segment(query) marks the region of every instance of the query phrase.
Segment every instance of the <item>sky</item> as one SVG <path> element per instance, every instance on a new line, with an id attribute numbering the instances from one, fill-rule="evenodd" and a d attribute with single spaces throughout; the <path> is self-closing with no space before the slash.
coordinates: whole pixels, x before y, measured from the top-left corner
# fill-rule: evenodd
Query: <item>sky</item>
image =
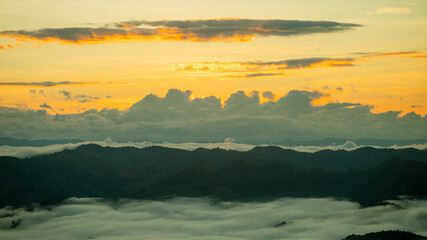
<path id="1" fill-rule="evenodd" d="M 62 1 L 44 0 L 5 0 L 0 2 L 0 120 L 0 133 L 4 136 L 33 138 L 78 138 L 86 140 L 102 139 L 114 135 L 109 129 L 106 134 L 100 133 L 102 127 L 117 129 L 117 124 L 130 132 L 144 128 L 129 139 L 143 139 L 150 127 L 143 128 L 151 115 L 151 124 L 162 122 L 161 132 L 185 123 L 165 120 L 168 111 L 174 109 L 172 119 L 177 120 L 178 108 L 191 120 L 203 116 L 201 108 L 216 112 L 225 112 L 228 105 L 247 99 L 257 104 L 259 110 L 247 111 L 236 105 L 233 114 L 208 115 L 202 122 L 221 117 L 215 124 L 224 124 L 224 119 L 247 119 L 248 115 L 259 119 L 267 115 L 278 120 L 271 122 L 259 121 L 248 125 L 260 128 L 278 126 L 282 120 L 276 117 L 286 115 L 286 120 L 298 122 L 297 118 L 303 118 L 303 123 L 326 129 L 307 133 L 302 125 L 300 131 L 282 130 L 283 138 L 362 137 L 410 138 L 427 136 L 427 2 L 423 0 L 378 0 L 374 1 L 306 0 L 302 1 L 274 0 L 195 1 L 85 0 Z M 242 134 L 217 135 L 218 129 L 207 131 L 205 125 L 201 131 L 212 133 L 218 139 L 232 138 L 243 139 Z M 333 130 L 338 121 L 357 121 L 350 132 L 339 125 Z M 168 98 L 167 93 L 181 95 L 188 106 L 183 110 L 179 100 Z M 65 134 L 67 127 L 74 127 L 83 126 L 78 134 Z M 152 137 L 148 140 L 166 140 L 178 132 Z M 144 99 L 154 96 L 169 104 L 159 105 Z M 285 106 L 285 114 L 274 107 Z M 88 137 L 85 126 L 94 131 Z M 196 113 L 188 113 L 199 103 Z M 396 128 L 402 128 L 401 132 L 392 132 Z M 132 117 L 132 111 L 140 115 Z M 206 137 L 195 139 L 206 141 Z M 93 119 L 108 118 L 99 121 Z"/>

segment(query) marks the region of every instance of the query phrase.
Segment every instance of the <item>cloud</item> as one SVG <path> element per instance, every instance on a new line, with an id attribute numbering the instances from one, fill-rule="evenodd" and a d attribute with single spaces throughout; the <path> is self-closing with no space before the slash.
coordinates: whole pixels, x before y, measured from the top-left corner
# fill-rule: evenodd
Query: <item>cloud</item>
<path id="1" fill-rule="evenodd" d="M 364 53 L 360 53 L 358 54 L 363 54 L 365 58 L 374 57 L 380 57 L 397 56 L 405 56 L 418 57 L 416 56 L 412 56 L 415 55 L 423 54 L 426 52 L 416 51 L 405 51 L 401 52 L 380 52 Z"/>
<path id="2" fill-rule="evenodd" d="M 51 106 L 47 105 L 49 104 L 44 103 L 40 105 L 41 108 L 50 109 L 52 110 Z"/>
<path id="3" fill-rule="evenodd" d="M 273 93 L 270 91 L 264 91 L 262 94 L 264 98 L 266 98 L 270 100 L 275 100 L 275 97 L 274 93 Z"/>
<path id="4" fill-rule="evenodd" d="M 286 198 L 268 202 L 251 202 L 247 203 L 231 202 L 221 202 L 206 198 L 178 198 L 162 201 L 144 201 L 123 199 L 113 203 L 101 199 L 91 198 L 71 198 L 60 205 L 45 209 L 37 209 L 30 211 L 23 209 L 0 209 L 1 215 L 8 216 L 0 219 L 0 238 L 7 240 L 47 239 L 46 240 L 61 238 L 65 240 L 78 239 L 110 239 L 114 240 L 125 239 L 130 240 L 143 239 L 174 239 L 203 240 L 222 239 L 226 240 L 287 239 L 293 240 L 312 239 L 322 240 L 341 239 L 351 234 L 360 234 L 385 230 L 398 230 L 410 231 L 420 235 L 427 235 L 425 222 L 427 202 L 423 200 L 412 200 L 404 199 L 391 202 L 403 208 L 399 208 L 390 205 L 362 208 L 356 203 L 325 198 L 313 199 Z M 16 229 L 6 230 L 13 221 L 17 221 L 21 219 L 21 224 Z M 288 223 L 280 227 L 273 226 L 284 221 Z"/>
<path id="5" fill-rule="evenodd" d="M 291 36 L 304 35 L 318 33 L 328 33 L 345 31 L 362 26 L 358 24 L 348 23 L 342 23 L 330 21 L 313 21 L 279 20 L 235 19 L 213 19 L 209 20 L 173 20 L 151 21 L 131 21 L 116 23 L 110 26 L 95 28 L 90 27 L 54 28 L 46 28 L 35 30 L 18 30 L 4 31 L 0 32 L 0 37 L 5 37 L 20 40 L 32 40 L 42 42 L 53 41 L 72 44 L 95 43 L 122 41 L 190 41 L 197 42 L 220 41 L 232 42 L 235 41 L 249 41 L 256 37 L 281 36 Z"/>
<path id="6" fill-rule="evenodd" d="M 412 112 L 402 116 L 400 111 L 391 111 L 383 113 L 372 113 L 372 106 L 357 103 L 335 102 L 319 106 L 315 106 L 312 102 L 331 96 L 317 91 L 305 91 L 293 90 L 280 97 L 275 101 L 260 103 L 259 93 L 255 91 L 249 94 L 240 91 L 233 94 L 221 104 L 222 100 L 213 96 L 202 98 L 191 98 L 191 91 L 182 91 L 175 89 L 170 89 L 165 97 L 161 97 L 151 94 L 146 96 L 140 101 L 134 104 L 128 109 L 121 111 L 116 109 L 90 110 L 81 113 L 49 115 L 45 110 L 24 110 L 4 107 L 0 107 L 0 135 L 6 137 L 37 139 L 65 139 L 100 140 L 108 138 L 118 141 L 185 142 L 221 142 L 228 138 L 232 138 L 239 142 L 247 142 L 268 143 L 282 141 L 288 139 L 301 140 L 318 139 L 330 137 L 349 139 L 371 138 L 408 140 L 425 138 L 427 134 L 427 116 L 421 116 Z"/>
<path id="7" fill-rule="evenodd" d="M 59 94 L 67 100 L 75 100 L 81 103 L 92 102 L 100 99 L 100 97 L 94 96 L 89 96 L 85 94 L 78 94 L 72 95 L 71 92 L 67 91 L 59 91 Z"/>
<path id="8" fill-rule="evenodd" d="M 182 71 L 202 72 L 225 73 L 233 72 L 239 74 L 231 74 L 223 76 L 225 78 L 247 78 L 266 77 L 283 76 L 287 71 L 299 69 L 325 67 L 350 67 L 359 59 L 353 58 L 303 58 L 301 59 L 292 59 L 277 61 L 258 61 L 236 62 L 205 62 L 186 64 L 180 64 L 173 68 L 173 70 Z"/>
<path id="9" fill-rule="evenodd" d="M 370 12 L 368 13 L 373 14 L 387 14 L 402 15 L 411 14 L 412 12 L 409 8 L 405 8 L 391 7 L 383 7 L 385 8 L 380 8 L 376 9 L 374 13 Z"/>
<path id="10" fill-rule="evenodd" d="M 46 82 L 0 82 L 0 86 L 28 86 L 47 87 L 51 87 L 65 85 L 79 85 L 92 84 L 95 82 L 68 82 L 70 81 L 54 82 L 48 81 Z"/>
<path id="11" fill-rule="evenodd" d="M 224 76 L 224 78 L 250 78 L 265 77 L 278 76 L 285 75 L 282 73 L 253 73 L 249 74 L 245 74 L 229 75 Z"/>
<path id="12" fill-rule="evenodd" d="M 189 70 L 203 72 L 217 72 L 256 71 L 277 70 L 296 69 L 314 67 L 344 67 L 353 66 L 353 63 L 358 59 L 350 58 L 303 58 L 301 59 L 292 59 L 277 61 L 258 61 L 236 62 L 206 62 L 186 64 L 181 64 L 175 67 L 174 66 L 174 70 Z M 260 74 L 260 76 L 267 74 L 276 75 L 273 73 L 254 73 L 256 74 Z"/>
<path id="13" fill-rule="evenodd" d="M 224 75 L 223 78 L 243 78 L 266 77 L 282 76 L 289 71 L 301 69 L 327 67 L 352 67 L 358 62 L 365 62 L 374 58 L 396 56 L 416 58 L 423 58 L 425 52 L 417 51 L 408 51 L 404 52 L 357 52 L 352 54 L 363 55 L 356 58 L 309 58 L 291 59 L 276 61 L 252 61 L 230 62 L 202 62 L 183 64 L 179 64 L 173 67 L 173 70 L 180 71 L 188 71 L 201 73 L 205 72 L 214 73 L 234 73 L 232 74 Z"/>
<path id="14" fill-rule="evenodd" d="M 73 97 L 81 103 L 90 102 L 96 101 L 94 100 L 99 100 L 100 98 L 96 96 L 89 96 L 85 94 L 79 94 L 81 95 L 76 95 Z"/>
<path id="15" fill-rule="evenodd" d="M 66 98 L 67 99 L 71 99 L 71 93 L 68 91 L 59 91 L 59 95 L 60 94 Z"/>

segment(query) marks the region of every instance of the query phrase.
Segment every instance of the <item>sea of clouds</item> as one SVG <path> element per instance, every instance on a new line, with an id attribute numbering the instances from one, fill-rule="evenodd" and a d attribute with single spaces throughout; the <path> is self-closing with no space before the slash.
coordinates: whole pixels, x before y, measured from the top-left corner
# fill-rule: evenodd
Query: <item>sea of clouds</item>
<path id="1" fill-rule="evenodd" d="M 171 143 L 167 142 L 161 143 L 153 143 L 148 141 L 138 142 L 133 142 L 121 143 L 115 142 L 110 139 L 107 139 L 103 141 L 85 141 L 77 143 L 57 144 L 39 147 L 27 146 L 12 146 L 4 145 L 0 146 L 0 156 L 11 156 L 21 158 L 29 157 L 54 153 L 62 151 L 66 149 L 72 150 L 82 145 L 95 144 L 105 147 L 113 147 L 117 148 L 122 147 L 127 147 L 144 148 L 152 146 L 159 146 L 193 151 L 198 148 L 203 148 L 210 149 L 219 148 L 227 150 L 248 151 L 257 146 L 274 146 L 272 145 L 254 145 L 234 142 L 232 139 L 227 139 L 223 142 L 207 143 L 190 142 L 184 143 Z M 285 149 L 290 149 L 302 152 L 315 152 L 328 149 L 331 150 L 345 150 L 350 151 L 367 146 L 361 145 L 356 145 L 353 141 L 348 141 L 341 145 L 321 146 L 294 146 L 294 147 L 278 145 L 273 145 Z M 396 149 L 413 148 L 422 150 L 427 149 L 427 142 L 423 144 L 416 144 L 400 146 L 396 145 L 387 148 Z M 369 146 L 376 148 L 383 148 L 385 147 L 373 146 Z"/>
<path id="2" fill-rule="evenodd" d="M 268 202 L 239 203 L 235 202 L 219 202 L 206 198 L 178 198 L 162 201 L 121 200 L 113 203 L 101 199 L 87 198 L 71 198 L 60 205 L 45 209 L 37 209 L 33 211 L 28 211 L 24 209 L 0 209 L 0 239 L 11 240 L 42 239 L 46 240 L 91 239 L 124 239 L 128 240 L 139 239 L 190 239 L 205 240 L 212 239 L 230 240 L 269 239 L 306 240 L 310 239 L 323 240 L 341 239 L 351 234 L 362 234 L 370 232 L 385 230 L 403 230 L 422 235 L 427 235 L 427 201 L 403 199 L 394 201 L 391 205 L 362 208 L 356 203 L 325 198 L 319 199 L 304 199 L 286 198 Z M 11 222 L 20 220 L 20 224 L 15 229 L 9 229 Z M 288 223 L 277 228 L 275 225 L 284 221 Z"/>

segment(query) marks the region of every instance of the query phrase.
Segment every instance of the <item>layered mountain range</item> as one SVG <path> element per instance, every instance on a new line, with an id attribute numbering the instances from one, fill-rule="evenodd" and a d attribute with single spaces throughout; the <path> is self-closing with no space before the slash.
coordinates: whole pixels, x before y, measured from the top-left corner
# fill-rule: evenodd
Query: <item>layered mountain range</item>
<path id="1" fill-rule="evenodd" d="M 55 204 L 69 197 L 99 197 L 113 199 L 123 198 L 146 199 L 162 199 L 176 196 L 197 197 L 210 197 L 227 200 L 249 201 L 254 200 L 267 200 L 284 197 L 331 197 L 355 201 L 364 206 L 381 204 L 385 200 L 397 198 L 402 194 L 422 198 L 427 197 L 427 150 L 405 149 L 381 149 L 365 147 L 352 151 L 340 151 L 325 150 L 313 153 L 306 153 L 274 147 L 258 147 L 246 152 L 218 149 L 207 150 L 201 148 L 191 151 L 160 147 L 149 147 L 141 149 L 129 147 L 115 148 L 90 144 L 81 146 L 73 150 L 66 150 L 52 154 L 20 159 L 6 156 L 0 157 L 0 206 L 30 206 L 35 203 L 44 205 Z"/>

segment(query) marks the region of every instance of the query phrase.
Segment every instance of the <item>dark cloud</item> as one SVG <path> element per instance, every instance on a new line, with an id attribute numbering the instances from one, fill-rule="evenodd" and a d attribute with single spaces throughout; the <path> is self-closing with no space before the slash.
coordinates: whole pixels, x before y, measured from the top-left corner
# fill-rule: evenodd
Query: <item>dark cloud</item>
<path id="1" fill-rule="evenodd" d="M 66 98 L 66 99 L 70 100 L 71 98 L 71 93 L 68 91 L 59 91 L 59 95 L 60 94 Z"/>
<path id="2" fill-rule="evenodd" d="M 50 109 L 52 110 L 51 106 L 47 105 L 49 104 L 44 103 L 40 105 L 41 108 Z"/>
<path id="3" fill-rule="evenodd" d="M 284 75 L 281 73 L 255 73 L 253 74 L 248 74 L 243 77 L 247 77 L 249 78 L 253 77 L 260 77 L 267 76 L 271 76 Z"/>
<path id="4" fill-rule="evenodd" d="M 34 89 L 30 89 L 32 90 L 29 90 L 29 94 L 30 93 L 32 97 L 38 97 L 36 96 L 40 95 L 44 97 L 47 95 L 45 94 L 44 90 L 40 90 L 38 91 Z"/>
<path id="5" fill-rule="evenodd" d="M 100 97 L 95 96 L 91 96 L 84 94 L 74 94 L 74 96 L 71 92 L 67 91 L 59 91 L 59 94 L 67 100 L 75 100 L 81 103 L 93 102 L 100 99 Z"/>
<path id="6" fill-rule="evenodd" d="M 353 29 L 362 25 L 350 23 L 342 23 L 330 21 L 308 21 L 286 20 L 267 20 L 245 19 L 214 19 L 212 20 L 189 20 L 177 21 L 173 20 L 153 21 L 130 21 L 117 23 L 113 26 L 109 26 L 97 28 L 84 27 L 80 28 L 47 28 L 35 30 L 22 30 L 6 31 L 0 32 L 0 37 L 7 37 L 17 39 L 26 39 L 42 41 L 58 41 L 70 43 L 98 42 L 116 40 L 116 39 L 135 40 L 153 39 L 156 40 L 173 40 L 196 41 L 204 42 L 209 41 L 247 41 L 255 37 L 280 36 L 289 36 L 304 35 L 318 33 L 325 33 L 338 32 Z"/>
<path id="7" fill-rule="evenodd" d="M 99 97 L 89 96 L 85 94 L 80 94 L 82 95 L 75 95 L 74 98 L 75 99 L 79 101 L 81 103 L 89 102 L 93 102 L 93 101 L 101 99 Z"/>
<path id="8" fill-rule="evenodd" d="M 302 59 L 292 59 L 280 61 L 266 61 L 246 62 L 242 63 L 251 66 L 278 66 L 278 69 L 290 69 L 305 68 L 313 66 L 314 64 L 325 63 L 329 65 L 330 66 L 336 67 L 343 66 L 353 66 L 353 62 L 357 59 L 351 58 L 304 58 Z"/>
<path id="9" fill-rule="evenodd" d="M 46 82 L 0 82 L 0 87 L 1 85 L 6 86 L 31 86 L 46 87 L 50 87 L 64 85 L 76 85 L 91 84 L 94 82 L 68 82 L 70 81 L 54 82 L 48 81 Z"/>
<path id="10" fill-rule="evenodd" d="M 271 91 L 264 91 L 262 94 L 264 98 L 266 98 L 270 100 L 274 100 L 275 98 L 274 92 L 273 94 Z"/>
<path id="11" fill-rule="evenodd" d="M 336 90 L 342 92 L 343 90 L 343 88 L 339 87 L 337 87 Z"/>
<path id="12" fill-rule="evenodd" d="M 229 75 L 223 76 L 226 78 L 248 78 L 265 77 L 278 76 L 285 75 L 282 73 L 266 73 L 258 72 L 260 73 L 244 74 L 233 75 Z"/>
<path id="13" fill-rule="evenodd" d="M 373 106 L 355 103 L 330 103 L 323 106 L 313 106 L 312 101 L 328 96 L 322 92 L 314 91 L 302 91 L 294 90 L 281 97 L 276 97 L 277 101 L 260 102 L 259 92 L 254 91 L 249 94 L 240 91 L 233 94 L 221 104 L 222 100 L 213 96 L 202 98 L 191 98 L 191 91 L 182 91 L 175 89 L 171 89 L 164 98 L 151 94 L 146 96 L 140 101 L 132 105 L 129 109 L 121 111 L 116 109 L 90 110 L 81 113 L 49 115 L 45 110 L 22 110 L 4 107 L 0 107 L 0 136 L 35 139 L 65 139 L 102 140 L 110 137 L 116 141 L 127 141 L 144 140 L 160 142 L 166 141 L 175 142 L 201 141 L 206 142 L 220 142 L 227 138 L 232 138 L 239 142 L 254 141 L 267 143 L 283 141 L 287 139 L 304 140 L 325 138 L 329 137 L 349 139 L 371 138 L 390 139 L 413 139 L 424 138 L 427 134 L 427 117 L 412 113 L 401 116 L 399 112 L 375 113 L 371 112 Z"/>

